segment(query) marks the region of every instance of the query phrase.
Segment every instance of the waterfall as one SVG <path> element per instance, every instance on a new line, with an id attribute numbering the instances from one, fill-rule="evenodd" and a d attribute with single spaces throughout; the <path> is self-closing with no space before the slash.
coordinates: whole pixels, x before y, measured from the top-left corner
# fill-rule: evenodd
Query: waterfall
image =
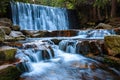
<path id="1" fill-rule="evenodd" d="M 69 29 L 68 26 L 69 26 L 68 17 L 67 10 L 64 8 L 58 8 L 46 6 L 33 4 L 25 3 L 17 2 L 13 3 L 11 2 L 12 18 L 12 20 L 14 25 L 18 25 L 22 27 L 20 28 L 23 30 L 65 30 Z"/>

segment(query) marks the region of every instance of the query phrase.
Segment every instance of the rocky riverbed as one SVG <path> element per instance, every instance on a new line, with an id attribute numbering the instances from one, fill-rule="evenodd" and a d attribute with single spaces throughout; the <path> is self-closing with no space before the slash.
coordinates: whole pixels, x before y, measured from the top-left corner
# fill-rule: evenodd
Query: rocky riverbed
<path id="1" fill-rule="evenodd" d="M 99 61 L 107 65 L 117 69 L 119 72 L 120 70 L 120 48 L 119 50 L 120 44 L 120 29 L 119 27 L 115 28 L 112 26 L 108 24 L 101 23 L 94 28 L 96 29 L 87 29 L 86 31 L 88 30 L 87 34 L 89 35 L 91 30 L 105 29 L 110 30 L 112 30 L 116 33 L 113 35 L 108 35 L 104 37 L 105 38 L 101 40 L 91 39 L 84 39 L 80 37 L 73 37 L 78 35 L 80 31 L 85 31 L 83 30 L 70 30 L 46 31 L 42 31 L 38 30 L 34 31 L 24 30 L 20 30 L 20 27 L 12 24 L 11 20 L 10 20 L 6 18 L 0 18 L 0 76 L 0 80 L 15 80 L 20 77 L 21 72 L 17 69 L 15 65 L 21 61 L 19 59 L 15 59 L 15 55 L 18 49 L 22 47 L 23 47 L 23 43 L 28 40 L 30 38 L 36 38 L 36 39 L 49 37 L 51 41 L 52 41 L 56 44 L 59 44 L 62 40 L 70 40 L 68 39 L 75 41 L 73 40 L 78 40 L 78 42 L 76 46 L 77 53 L 81 54 L 85 56 Z M 68 44 L 72 44 L 71 40 L 70 42 L 68 41 L 67 45 Z M 62 38 L 57 38 L 57 37 L 61 37 Z M 9 75 L 10 77 L 7 76 Z M 28 47 L 30 47 L 29 45 Z M 12 73 L 14 74 L 11 74 Z"/>

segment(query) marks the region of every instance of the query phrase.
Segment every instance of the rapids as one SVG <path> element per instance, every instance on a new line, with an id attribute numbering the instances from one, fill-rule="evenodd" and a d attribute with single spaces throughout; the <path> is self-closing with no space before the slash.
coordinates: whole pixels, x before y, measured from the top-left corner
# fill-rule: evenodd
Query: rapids
<path id="1" fill-rule="evenodd" d="M 15 57 L 21 60 L 21 63 L 17 64 L 18 69 L 22 71 L 24 73 L 20 76 L 25 80 L 118 80 L 120 75 L 119 72 L 117 72 L 113 69 L 97 61 L 85 57 L 81 55 L 76 52 L 76 45 L 77 45 L 79 41 L 77 40 L 61 40 L 58 45 L 56 45 L 50 40 L 32 40 L 34 41 L 24 43 L 23 48 L 19 49 Z"/>

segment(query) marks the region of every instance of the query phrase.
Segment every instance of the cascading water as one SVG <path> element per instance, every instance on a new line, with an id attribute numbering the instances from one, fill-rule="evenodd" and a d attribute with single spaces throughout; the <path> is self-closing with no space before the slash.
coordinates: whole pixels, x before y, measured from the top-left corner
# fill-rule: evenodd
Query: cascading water
<path id="1" fill-rule="evenodd" d="M 21 29 L 24 30 L 65 30 L 69 29 L 68 27 L 69 25 L 67 13 L 67 10 L 64 8 L 58 8 L 46 6 L 33 4 L 25 3 L 18 2 L 16 3 L 11 3 L 12 14 L 13 16 L 12 15 L 13 24 L 21 26 Z"/>
<path id="2" fill-rule="evenodd" d="M 76 46 L 78 43 L 78 41 L 76 40 L 63 40 L 58 44 L 60 45 L 55 45 L 54 42 L 53 42 L 49 40 L 38 40 L 28 43 L 24 43 L 23 48 L 23 49 L 18 50 L 17 55 L 16 53 L 16 58 L 20 59 L 21 61 L 18 65 L 17 63 L 18 68 L 24 73 L 20 76 L 24 78 L 23 80 L 117 80 L 120 78 L 116 76 L 116 73 L 114 73 L 110 72 L 108 68 L 109 67 L 102 66 L 102 64 L 98 62 L 88 58 L 86 58 L 80 55 L 76 54 Z M 108 70 L 105 70 L 105 68 L 108 69 Z M 73 50 L 74 52 L 71 51 Z"/>
<path id="3" fill-rule="evenodd" d="M 89 39 L 104 39 L 104 36 L 110 35 L 114 35 L 115 34 L 114 30 L 110 30 L 102 29 L 97 29 L 95 30 L 85 30 L 79 31 L 77 38 L 78 36 L 78 38 Z"/>

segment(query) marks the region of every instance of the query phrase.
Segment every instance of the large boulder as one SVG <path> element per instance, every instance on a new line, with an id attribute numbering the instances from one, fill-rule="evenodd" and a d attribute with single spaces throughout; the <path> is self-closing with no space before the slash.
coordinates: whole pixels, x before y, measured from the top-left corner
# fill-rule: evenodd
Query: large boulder
<path id="1" fill-rule="evenodd" d="M 83 42 L 78 42 L 76 46 L 76 52 L 80 54 L 86 55 L 90 53 L 91 52 L 90 48 L 90 44 L 89 41 L 81 41 Z"/>
<path id="2" fill-rule="evenodd" d="M 112 29 L 112 26 L 108 24 L 100 23 L 94 28 L 97 29 Z"/>
<path id="3" fill-rule="evenodd" d="M 8 61 L 14 61 L 15 59 L 15 54 L 17 50 L 18 49 L 11 47 L 7 46 L 4 46 L 0 47 L 0 60 L 1 62 Z"/>
<path id="4" fill-rule="evenodd" d="M 92 55 L 102 55 L 102 53 L 106 53 L 106 51 L 104 46 L 104 42 L 101 40 L 88 40 L 84 41 L 81 41 L 77 43 L 76 48 L 76 52 L 80 54 L 87 55 L 91 54 Z M 104 49 L 105 51 L 103 51 Z"/>
<path id="5" fill-rule="evenodd" d="M 0 42 L 3 42 L 5 38 L 5 34 L 3 29 L 0 28 Z"/>
<path id="6" fill-rule="evenodd" d="M 112 35 L 108 36 L 105 36 L 104 41 L 105 41 L 105 45 L 106 45 L 108 51 L 108 55 L 115 56 L 120 55 L 120 36 L 118 35 Z"/>

